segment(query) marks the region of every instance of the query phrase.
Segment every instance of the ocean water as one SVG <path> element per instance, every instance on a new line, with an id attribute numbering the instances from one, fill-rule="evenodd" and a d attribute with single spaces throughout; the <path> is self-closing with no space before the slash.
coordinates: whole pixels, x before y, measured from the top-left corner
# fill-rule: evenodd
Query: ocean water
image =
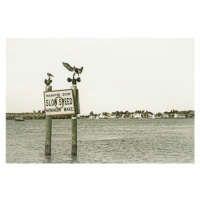
<path id="1" fill-rule="evenodd" d="M 52 137 L 51 156 L 45 156 L 45 130 L 46 120 L 28 120 L 20 122 L 17 122 L 13 120 L 6 120 L 6 162 L 9 163 L 194 163 L 194 119 L 123 119 L 104 119 L 100 120 L 82 119 L 77 120 L 78 126 L 78 149 L 76 157 L 71 156 L 71 120 L 67 119 L 52 119 Z"/>

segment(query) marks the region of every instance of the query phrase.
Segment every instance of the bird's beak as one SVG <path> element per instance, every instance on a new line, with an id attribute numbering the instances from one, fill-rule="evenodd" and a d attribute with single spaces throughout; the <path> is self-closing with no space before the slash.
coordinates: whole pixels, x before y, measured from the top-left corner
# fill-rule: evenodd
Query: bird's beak
<path id="1" fill-rule="evenodd" d="M 80 74 L 81 74 L 83 70 L 83 66 L 80 70 Z"/>

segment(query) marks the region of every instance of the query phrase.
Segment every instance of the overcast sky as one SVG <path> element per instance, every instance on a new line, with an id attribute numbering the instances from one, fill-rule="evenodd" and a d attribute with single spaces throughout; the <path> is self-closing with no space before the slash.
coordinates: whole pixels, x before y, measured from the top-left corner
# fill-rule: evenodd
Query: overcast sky
<path id="1" fill-rule="evenodd" d="M 54 75 L 52 85 L 53 90 L 69 89 L 72 84 L 67 82 L 67 77 L 72 77 L 73 73 L 63 67 L 62 62 L 66 62 L 73 66 L 79 67 L 84 67 L 83 72 L 80 76 L 82 81 L 77 84 L 79 90 L 81 114 L 88 114 L 91 110 L 95 113 L 104 112 L 146 110 L 154 112 L 159 112 L 170 111 L 171 109 L 184 110 L 194 109 L 194 40 L 189 38 L 185 39 L 128 39 L 92 39 L 7 39 L 6 44 L 6 112 L 30 112 L 44 109 L 44 101 L 43 92 L 45 89 L 44 79 L 48 79 L 47 71 Z"/>

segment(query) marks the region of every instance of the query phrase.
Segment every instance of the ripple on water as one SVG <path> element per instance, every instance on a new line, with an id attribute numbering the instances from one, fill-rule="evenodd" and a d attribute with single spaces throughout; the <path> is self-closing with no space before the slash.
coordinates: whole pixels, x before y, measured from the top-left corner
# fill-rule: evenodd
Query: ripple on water
<path id="1" fill-rule="evenodd" d="M 162 119 L 158 120 L 146 119 L 141 120 L 121 119 L 97 120 L 78 120 L 78 153 L 77 157 L 71 157 L 71 120 L 66 120 L 53 120 L 52 135 L 52 156 L 48 157 L 44 157 L 45 129 L 46 120 L 27 120 L 21 123 L 18 123 L 12 120 L 6 120 L 6 157 L 7 163 L 194 163 L 194 120 L 190 119 Z"/>

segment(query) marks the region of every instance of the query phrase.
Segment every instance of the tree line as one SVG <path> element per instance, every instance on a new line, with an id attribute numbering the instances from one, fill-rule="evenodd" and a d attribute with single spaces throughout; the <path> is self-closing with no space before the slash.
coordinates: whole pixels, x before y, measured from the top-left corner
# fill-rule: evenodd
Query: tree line
<path id="1" fill-rule="evenodd" d="M 18 117 L 21 117 L 26 120 L 37 119 L 46 119 L 45 113 L 43 112 L 39 112 L 37 113 L 6 113 L 6 120 L 13 120 Z M 59 115 L 57 116 L 52 116 L 52 119 L 71 119 L 71 115 Z"/>
<path id="2" fill-rule="evenodd" d="M 176 114 L 181 115 L 179 114 L 183 114 L 187 117 L 194 117 L 194 111 L 192 110 L 188 110 L 182 111 L 174 110 L 173 108 L 173 110 L 162 112 L 164 113 L 160 112 L 154 114 L 153 112 L 146 110 L 137 110 L 133 112 L 125 111 L 126 112 L 122 111 L 117 111 L 110 113 L 106 112 L 102 112 L 102 115 L 106 116 L 115 115 L 116 115 L 117 118 L 122 118 L 120 117 L 124 116 L 126 117 L 131 115 L 132 114 L 141 114 L 141 117 L 146 118 L 152 115 L 155 115 L 155 117 L 159 117 L 168 116 L 170 118 L 174 118 L 175 113 Z M 95 114 L 92 110 L 89 115 L 91 116 L 95 116 L 96 117 L 101 115 L 101 113 L 97 114 Z"/>
<path id="3" fill-rule="evenodd" d="M 193 118 L 195 114 L 193 110 L 179 111 L 174 109 L 170 111 L 166 111 L 163 113 L 159 112 L 155 114 L 150 111 L 144 110 L 137 110 L 133 112 L 125 111 L 116 111 L 111 113 L 105 112 L 99 113 L 97 114 L 92 111 L 86 116 L 92 116 L 96 117 L 102 115 L 107 116 L 114 115 L 118 118 L 121 118 L 122 116 L 127 117 L 131 115 L 132 114 L 141 114 L 141 117 L 146 118 L 154 114 L 155 116 L 156 117 L 164 117 L 164 115 L 166 115 L 170 118 L 174 118 L 175 113 L 176 114 L 181 115 L 179 114 L 184 114 L 186 117 Z M 34 113 L 6 113 L 6 119 L 9 120 L 13 120 L 18 117 L 22 117 L 25 119 L 46 119 L 45 112 L 40 110 L 38 112 L 34 111 L 32 112 Z M 52 116 L 53 119 L 71 119 L 71 115 L 59 115 L 57 116 Z"/>

